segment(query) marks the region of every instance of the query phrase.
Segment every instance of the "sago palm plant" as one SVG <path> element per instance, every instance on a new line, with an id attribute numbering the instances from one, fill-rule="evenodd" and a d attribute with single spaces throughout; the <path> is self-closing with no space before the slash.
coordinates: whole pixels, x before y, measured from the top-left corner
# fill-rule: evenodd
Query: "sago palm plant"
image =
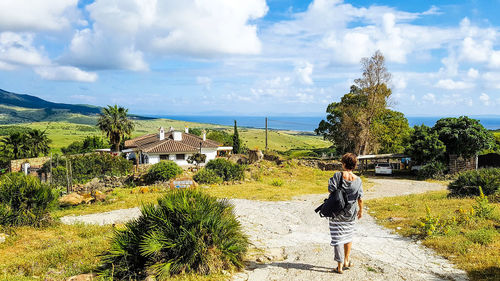
<path id="1" fill-rule="evenodd" d="M 219 200 L 197 190 L 175 190 L 158 200 L 157 206 L 152 204 L 143 206 L 141 216 L 137 219 L 126 224 L 124 229 L 116 230 L 112 240 L 111 249 L 102 255 L 101 275 L 125 280 L 141 279 L 152 274 L 157 280 L 163 280 L 173 275 L 181 273 L 191 273 L 208 274 L 242 267 L 242 260 L 248 245 L 247 237 L 243 233 L 239 224 L 233 212 L 233 206 L 225 200 Z"/>

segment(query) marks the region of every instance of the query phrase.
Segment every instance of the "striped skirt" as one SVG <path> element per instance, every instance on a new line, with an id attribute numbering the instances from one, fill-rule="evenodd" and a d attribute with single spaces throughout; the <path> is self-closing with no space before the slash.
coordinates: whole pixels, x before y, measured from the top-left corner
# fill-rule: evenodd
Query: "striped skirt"
<path id="1" fill-rule="evenodd" d="M 329 228 L 331 236 L 331 241 L 330 245 L 333 246 L 342 245 L 347 243 L 352 242 L 355 229 L 355 221 L 347 221 L 349 222 L 334 220 L 336 219 L 329 218 Z"/>

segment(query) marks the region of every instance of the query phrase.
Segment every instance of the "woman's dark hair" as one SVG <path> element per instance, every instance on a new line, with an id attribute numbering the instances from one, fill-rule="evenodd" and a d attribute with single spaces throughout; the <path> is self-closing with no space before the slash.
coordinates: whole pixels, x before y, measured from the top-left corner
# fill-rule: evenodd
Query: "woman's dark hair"
<path id="1" fill-rule="evenodd" d="M 345 168 L 346 169 L 350 170 L 354 170 L 356 168 L 357 162 L 357 157 L 355 154 L 351 153 L 347 153 L 343 155 L 341 161 Z"/>

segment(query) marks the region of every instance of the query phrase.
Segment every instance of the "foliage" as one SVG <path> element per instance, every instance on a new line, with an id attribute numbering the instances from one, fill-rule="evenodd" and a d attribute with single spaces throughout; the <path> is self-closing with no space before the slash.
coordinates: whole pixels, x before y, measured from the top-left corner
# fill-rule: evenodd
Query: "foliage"
<path id="1" fill-rule="evenodd" d="M 420 219 L 418 226 L 420 235 L 424 237 L 429 236 L 440 234 L 445 234 L 449 232 L 450 226 L 449 221 L 443 220 L 438 217 L 433 216 L 429 207 L 426 205 L 426 216 Z"/>
<path id="2" fill-rule="evenodd" d="M 208 184 L 215 184 L 222 183 L 222 179 L 214 170 L 208 169 L 203 169 L 193 176 L 193 178 L 197 183 Z"/>
<path id="3" fill-rule="evenodd" d="M 390 129 L 400 123 L 400 114 L 392 114 L 387 108 L 387 101 L 392 92 L 388 86 L 391 75 L 387 70 L 385 66 L 385 58 L 378 50 L 371 58 L 363 58 L 361 62 L 363 72 L 361 78 L 355 80 L 355 85 L 351 86 L 350 92 L 342 97 L 340 102 L 331 103 L 327 108 L 327 114 L 326 121 L 322 120 L 314 133 L 321 135 L 325 138 L 332 141 L 340 148 L 341 152 L 352 151 L 361 155 L 376 152 L 380 142 L 385 149 L 401 149 L 388 146 L 387 139 L 393 137 L 388 137 L 386 131 L 391 135 Z M 387 118 L 383 118 L 385 114 Z"/>
<path id="4" fill-rule="evenodd" d="M 244 166 L 234 163 L 233 163 L 226 159 L 220 158 L 216 158 L 218 159 L 211 160 L 206 164 L 205 169 L 212 170 L 220 177 L 225 181 L 233 181 L 240 180 L 244 178 Z"/>
<path id="5" fill-rule="evenodd" d="M 225 131 L 221 130 L 210 130 L 207 134 L 207 138 L 214 141 L 218 142 L 224 145 L 225 146 L 232 146 L 233 144 L 233 140 L 232 136 Z"/>
<path id="6" fill-rule="evenodd" d="M 14 159 L 18 159 L 32 157 L 37 157 L 42 154 L 47 154 L 50 149 L 49 145 L 51 141 L 47 136 L 45 131 L 35 129 L 31 129 L 24 132 L 19 132 L 15 131 L 11 133 L 0 141 L 1 145 L 2 145 L 1 149 L 4 153 L 5 157 L 10 160 Z"/>
<path id="7" fill-rule="evenodd" d="M 284 184 L 283 180 L 279 179 L 274 179 L 271 181 L 271 185 L 278 187 L 284 186 L 282 185 Z"/>
<path id="8" fill-rule="evenodd" d="M 476 203 L 473 207 L 474 210 L 477 217 L 484 218 L 488 219 L 492 218 L 492 215 L 494 210 L 494 206 L 490 204 L 487 197 L 485 196 L 481 187 L 479 187 L 479 191 L 480 193 L 478 197 L 476 197 Z"/>
<path id="9" fill-rule="evenodd" d="M 112 106 L 108 105 L 108 108 L 103 108 L 98 120 L 97 126 L 100 130 L 106 134 L 115 150 L 115 151 L 119 151 L 119 146 L 122 140 L 126 135 L 130 136 L 134 128 L 134 124 L 128 117 L 128 109 L 123 108 L 116 105 Z"/>
<path id="10" fill-rule="evenodd" d="M 178 166 L 175 162 L 168 160 L 163 160 L 158 163 L 154 164 L 148 171 L 146 177 L 149 183 L 168 181 L 183 173 L 182 168 Z"/>
<path id="11" fill-rule="evenodd" d="M 473 156 L 481 150 L 491 148 L 494 144 L 494 136 L 480 124 L 478 120 L 472 119 L 466 116 L 462 116 L 458 118 L 444 118 L 437 121 L 432 130 L 438 133 L 439 139 L 446 145 L 446 151 L 448 155 L 453 154 L 469 157 Z"/>
<path id="12" fill-rule="evenodd" d="M 71 167 L 70 180 L 72 179 L 72 183 L 83 183 L 89 181 L 94 178 L 101 178 L 105 176 L 121 176 L 128 175 L 132 170 L 133 166 L 132 162 L 122 157 L 113 155 L 106 153 L 89 153 L 91 154 L 67 156 L 63 157 L 56 155 L 52 160 L 53 184 L 61 186 L 67 186 L 66 171 L 67 171 L 66 167 Z M 50 170 L 50 160 L 42 166 L 42 171 L 48 173 Z"/>
<path id="13" fill-rule="evenodd" d="M 481 187 L 485 195 L 491 195 L 496 193 L 500 193 L 500 168 L 485 168 L 487 169 L 482 169 L 467 171 L 459 173 L 457 178 L 447 186 L 450 191 L 452 196 L 463 196 L 480 195 L 480 191 L 479 187 Z"/>
<path id="14" fill-rule="evenodd" d="M 196 167 L 197 166 L 202 163 L 205 163 L 206 159 L 206 154 L 196 153 L 188 157 L 187 162 L 191 164 L 195 163 Z"/>
<path id="15" fill-rule="evenodd" d="M 66 147 L 61 148 L 62 153 L 65 154 L 78 154 L 91 152 L 97 149 L 109 148 L 109 146 L 101 137 L 95 136 L 87 136 L 86 138 L 81 141 L 76 141 L 72 143 Z"/>
<path id="16" fill-rule="evenodd" d="M 189 128 L 189 133 L 197 136 L 201 136 L 202 134 L 202 130 L 199 128 Z"/>
<path id="17" fill-rule="evenodd" d="M 418 177 L 422 179 L 428 179 L 432 178 L 435 179 L 439 179 L 443 177 L 445 172 L 447 168 L 445 164 L 439 161 L 432 161 L 422 166 L 420 170 L 418 172 Z"/>
<path id="18" fill-rule="evenodd" d="M 372 128 L 375 134 L 379 148 L 377 153 L 402 153 L 405 148 L 405 142 L 407 142 L 411 132 L 408 121 L 405 117 L 403 113 L 387 109 L 374 121 Z"/>
<path id="19" fill-rule="evenodd" d="M 409 145 L 404 153 L 411 157 L 412 161 L 414 161 L 418 164 L 423 164 L 429 162 L 435 161 L 440 159 L 445 152 L 446 148 L 443 142 L 439 140 L 439 137 L 437 133 L 427 126 L 423 125 L 420 126 L 416 125 L 410 135 L 409 141 Z"/>
<path id="20" fill-rule="evenodd" d="M 241 152 L 240 149 L 240 140 L 237 127 L 237 123 L 235 119 L 234 121 L 234 125 L 233 140 L 233 153 L 237 154 Z"/>
<path id="21" fill-rule="evenodd" d="M 477 243 L 483 245 L 487 245 L 492 243 L 494 239 L 498 234 L 496 230 L 495 229 L 487 228 L 479 228 L 481 229 L 473 230 L 467 233 L 464 235 L 468 238 L 467 239 L 474 243 Z"/>
<path id="22" fill-rule="evenodd" d="M 49 209 L 53 206 L 57 197 L 57 193 L 49 186 L 40 182 L 38 178 L 31 176 L 27 176 L 21 173 L 9 173 L 4 175 L 0 179 L 0 225 L 7 226 L 18 226 L 22 225 L 37 226 L 43 226 L 48 224 L 51 220 L 49 213 Z"/>
<path id="23" fill-rule="evenodd" d="M 180 273 L 192 273 L 207 274 L 242 267 L 244 255 L 248 245 L 248 241 L 241 229 L 240 225 L 233 212 L 233 206 L 225 200 L 219 200 L 197 190 L 178 190 L 168 193 L 162 198 L 158 200 L 158 205 L 143 205 L 141 217 L 126 224 L 124 229 L 116 230 L 112 242 L 111 249 L 102 255 L 102 275 L 112 276 L 120 280 L 143 279 L 148 275 L 152 275 L 159 280 L 163 280 Z"/>

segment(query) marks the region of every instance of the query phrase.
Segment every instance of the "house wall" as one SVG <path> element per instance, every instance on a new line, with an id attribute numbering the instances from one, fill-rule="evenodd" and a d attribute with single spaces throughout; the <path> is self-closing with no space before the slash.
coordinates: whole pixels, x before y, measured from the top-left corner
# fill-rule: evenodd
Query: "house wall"
<path id="1" fill-rule="evenodd" d="M 204 162 L 207 162 L 216 158 L 217 154 L 217 149 L 215 148 L 202 148 L 201 153 L 206 155 L 206 161 Z"/>
<path id="2" fill-rule="evenodd" d="M 189 158 L 192 154 L 183 153 L 185 154 L 185 159 L 183 160 L 177 160 L 175 154 L 169 154 L 169 160 L 173 161 L 174 162 L 180 166 L 182 166 L 191 165 L 187 162 L 188 156 Z M 147 164 L 155 164 L 159 162 L 160 162 L 160 155 L 158 154 L 146 154 L 149 158 L 149 163 Z"/>

